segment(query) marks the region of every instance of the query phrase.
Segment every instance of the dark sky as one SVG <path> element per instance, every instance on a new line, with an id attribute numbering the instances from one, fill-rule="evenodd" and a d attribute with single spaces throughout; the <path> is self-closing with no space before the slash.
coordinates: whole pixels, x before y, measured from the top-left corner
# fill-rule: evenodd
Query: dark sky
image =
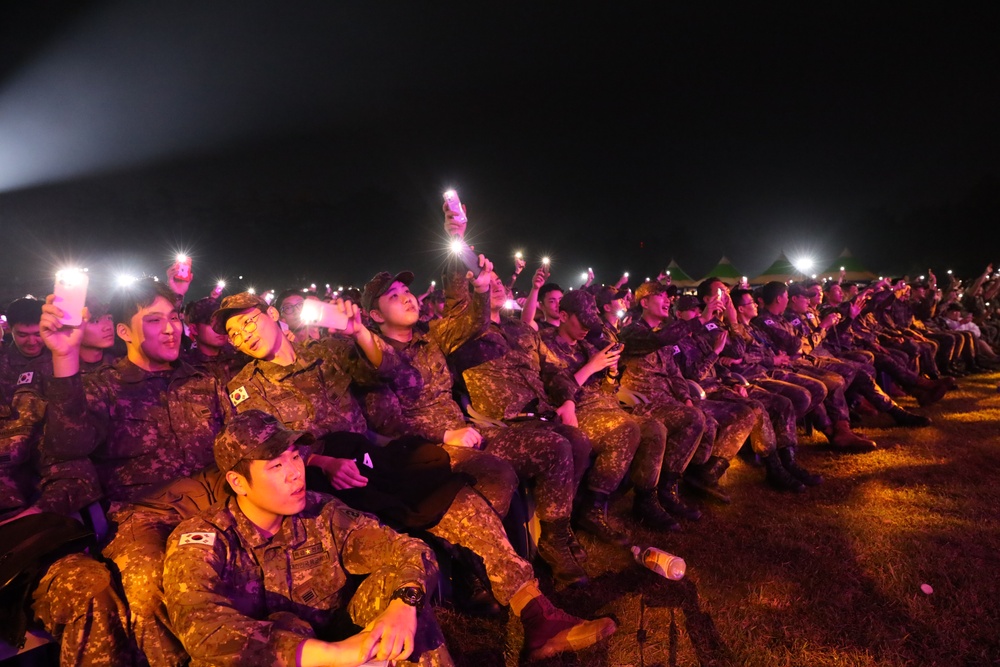
<path id="1" fill-rule="evenodd" d="M 360 283 L 377 270 L 413 268 L 424 283 L 441 263 L 440 191 L 454 185 L 469 208 L 472 237 L 507 272 L 513 250 L 552 255 L 554 278 L 570 284 L 590 265 L 608 282 L 626 269 L 640 281 L 674 258 L 698 278 L 723 255 L 752 276 L 780 252 L 814 255 L 824 267 L 846 246 L 875 272 L 922 272 L 927 265 L 972 273 L 998 258 L 995 227 L 1000 207 L 1000 89 L 997 85 L 999 9 L 846 8 L 842 3 L 802 3 L 777 10 L 661 7 L 668 3 L 438 3 L 86 2 L 9 3 L 0 19 L 0 220 L 6 251 L 0 265 L 3 290 L 43 289 L 58 261 L 73 259 L 99 271 L 162 272 L 175 247 L 191 249 L 200 279 L 242 275 L 259 289 L 314 282 Z"/>

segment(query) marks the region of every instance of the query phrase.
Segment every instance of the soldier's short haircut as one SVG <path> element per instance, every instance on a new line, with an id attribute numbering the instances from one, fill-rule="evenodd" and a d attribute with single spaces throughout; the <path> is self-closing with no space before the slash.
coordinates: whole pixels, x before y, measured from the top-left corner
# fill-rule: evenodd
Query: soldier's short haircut
<path id="1" fill-rule="evenodd" d="M 562 288 L 556 283 L 544 283 L 539 290 L 538 299 L 540 302 L 544 299 L 547 294 L 553 291 L 557 291 L 562 292 Z"/>
<path id="2" fill-rule="evenodd" d="M 246 460 L 240 460 L 233 466 L 232 471 L 237 473 L 246 478 L 248 486 L 252 486 L 252 476 L 250 466 L 252 461 Z M 227 480 L 227 488 L 232 492 L 233 490 Z"/>
<path id="3" fill-rule="evenodd" d="M 272 303 L 273 306 L 280 311 L 284 301 L 293 296 L 297 296 L 305 298 L 306 294 L 297 289 L 286 289 L 279 293 Z"/>
<path id="4" fill-rule="evenodd" d="M 25 325 L 39 325 L 42 312 L 42 301 L 31 297 L 24 297 L 15 300 L 8 307 L 6 313 L 8 323 L 11 327 L 18 324 Z"/>
<path id="5" fill-rule="evenodd" d="M 713 282 L 720 282 L 724 285 L 728 285 L 720 277 L 711 276 L 705 279 L 697 286 L 697 296 L 703 301 L 709 294 Z"/>
<path id="6" fill-rule="evenodd" d="M 760 297 L 765 305 L 769 305 L 775 302 L 775 300 L 788 291 L 787 287 L 784 283 L 777 281 L 770 281 L 761 288 Z"/>
<path id="7" fill-rule="evenodd" d="M 145 278 L 118 290 L 110 300 L 109 309 L 115 324 L 122 323 L 129 325 L 133 316 L 141 310 L 150 306 L 157 297 L 162 297 L 173 305 L 176 301 L 177 296 L 168 285 L 157 281 L 151 278 Z"/>
<path id="8" fill-rule="evenodd" d="M 750 289 L 736 288 L 731 291 L 731 298 L 734 305 L 738 306 L 741 299 L 746 295 L 750 295 L 753 300 L 753 293 Z"/>

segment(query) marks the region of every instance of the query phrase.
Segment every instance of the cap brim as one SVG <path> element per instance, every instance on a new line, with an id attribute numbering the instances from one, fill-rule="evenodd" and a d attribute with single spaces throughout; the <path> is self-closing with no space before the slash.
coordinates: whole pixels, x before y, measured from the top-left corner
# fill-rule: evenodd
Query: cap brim
<path id="1" fill-rule="evenodd" d="M 294 444 L 311 445 L 315 440 L 314 436 L 306 431 L 291 431 L 283 429 L 275 433 L 262 443 L 255 449 L 246 455 L 242 460 L 270 460 L 276 458 Z"/>

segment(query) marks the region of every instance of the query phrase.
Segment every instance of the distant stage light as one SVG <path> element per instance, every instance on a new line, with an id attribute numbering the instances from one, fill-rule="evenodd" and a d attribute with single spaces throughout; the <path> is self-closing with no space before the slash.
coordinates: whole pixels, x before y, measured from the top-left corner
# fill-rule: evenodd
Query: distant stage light
<path id="1" fill-rule="evenodd" d="M 793 264 L 798 271 L 803 274 L 807 274 L 813 267 L 815 263 L 812 257 L 802 256 L 793 261 Z"/>
<path id="2" fill-rule="evenodd" d="M 137 278 L 134 276 L 126 274 L 118 274 L 115 279 L 117 286 L 123 288 L 129 287 L 137 281 Z"/>

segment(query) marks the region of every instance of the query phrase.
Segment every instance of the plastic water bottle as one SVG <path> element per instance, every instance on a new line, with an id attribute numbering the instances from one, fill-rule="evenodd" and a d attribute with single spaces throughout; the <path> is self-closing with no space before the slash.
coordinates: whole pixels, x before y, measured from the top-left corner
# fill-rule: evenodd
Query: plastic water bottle
<path id="1" fill-rule="evenodd" d="M 631 551 L 636 561 L 643 566 L 664 577 L 671 580 L 680 580 L 686 575 L 686 562 L 679 557 L 654 547 L 647 547 L 643 549 L 638 546 L 632 546 Z"/>

